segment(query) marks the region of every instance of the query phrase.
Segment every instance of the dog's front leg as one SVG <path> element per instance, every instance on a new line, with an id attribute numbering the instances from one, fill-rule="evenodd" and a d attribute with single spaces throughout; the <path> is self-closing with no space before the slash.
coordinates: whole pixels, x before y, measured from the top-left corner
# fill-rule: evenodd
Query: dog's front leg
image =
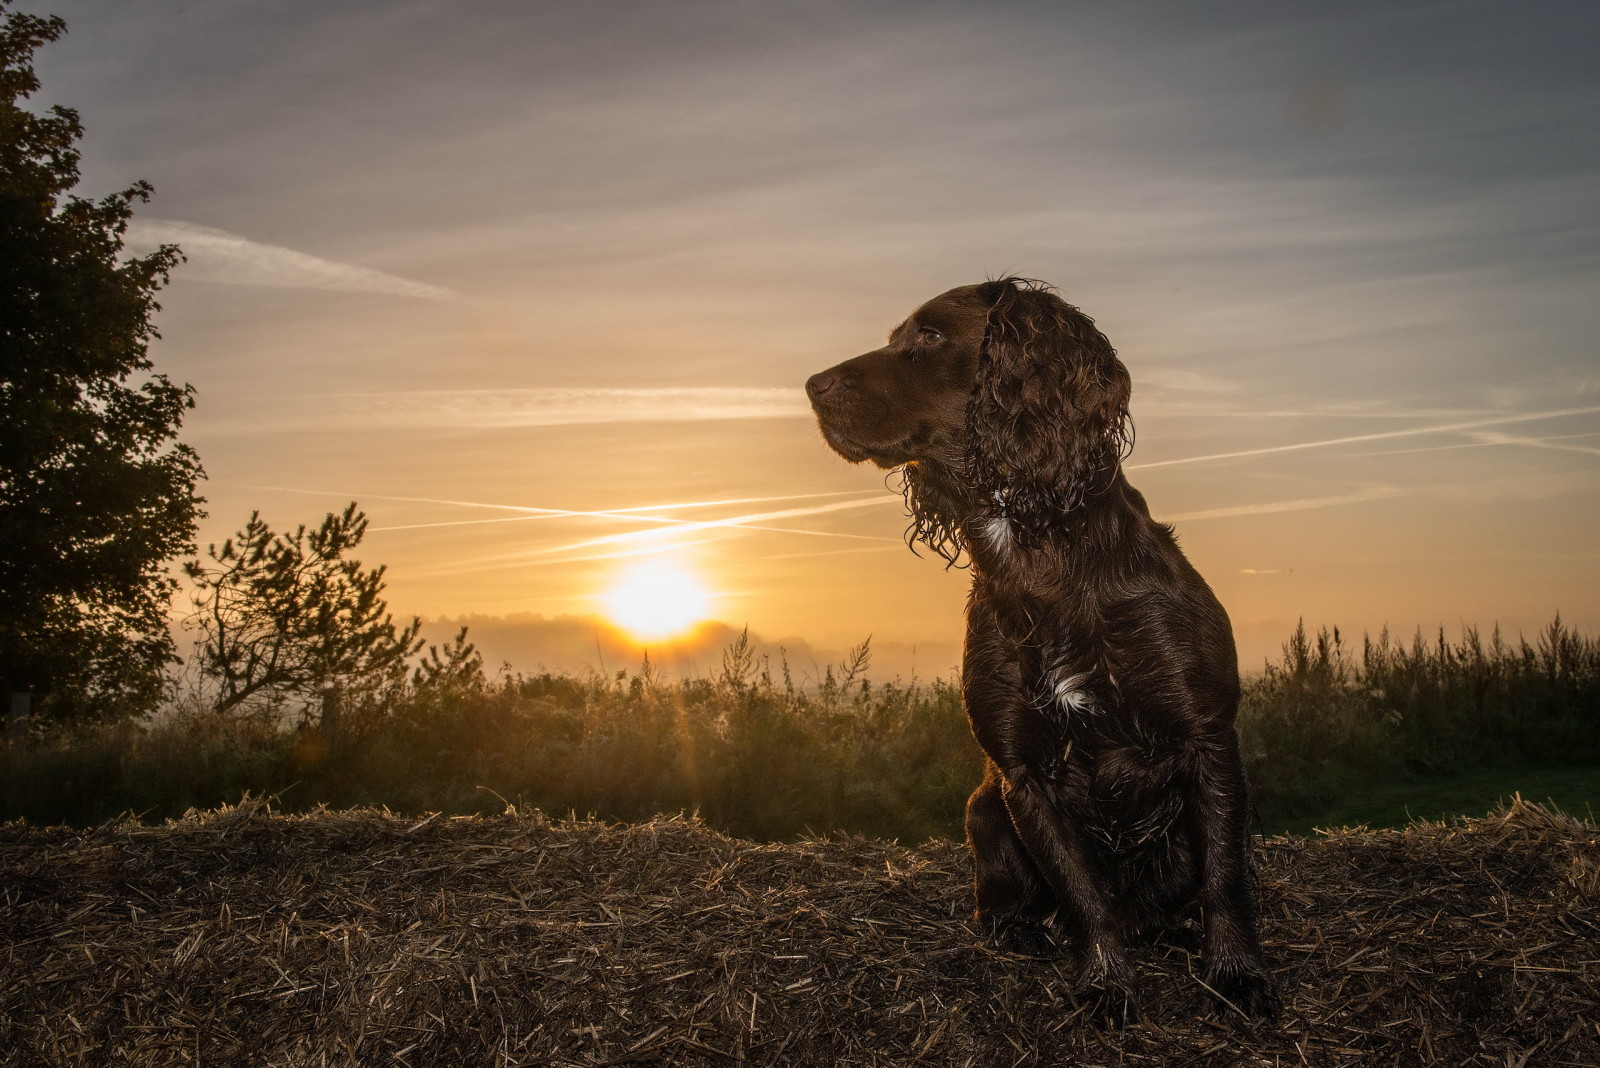
<path id="1" fill-rule="evenodd" d="M 1131 972 L 1115 914 L 1104 892 L 1089 847 L 1078 824 L 1061 813 L 1053 803 L 1053 788 L 1036 767 L 1015 761 L 1000 770 L 1005 782 L 1001 792 L 1018 834 L 1062 904 L 1073 935 L 1075 956 L 1079 971 L 1079 990 L 1099 1002 L 1096 1012 L 1113 1018 L 1131 1015 Z"/>
<path id="2" fill-rule="evenodd" d="M 1131 972 L 1114 910 L 1104 891 L 1094 859 L 1081 827 L 1055 802 L 1063 765 L 1061 740 L 1056 726 L 1026 699 L 1017 663 L 992 655 L 997 645 L 975 639 L 970 633 L 963 676 L 965 701 L 975 736 L 1001 778 L 999 793 L 1018 841 L 1059 902 L 1070 929 L 1080 975 L 1079 990 L 1092 1000 L 1096 1014 L 1123 1020 L 1132 1013 Z M 982 843 L 971 843 L 980 868 L 980 894 L 982 885 Z M 1004 918 L 984 915 L 984 901 L 979 900 L 979 918 L 996 924 Z"/>

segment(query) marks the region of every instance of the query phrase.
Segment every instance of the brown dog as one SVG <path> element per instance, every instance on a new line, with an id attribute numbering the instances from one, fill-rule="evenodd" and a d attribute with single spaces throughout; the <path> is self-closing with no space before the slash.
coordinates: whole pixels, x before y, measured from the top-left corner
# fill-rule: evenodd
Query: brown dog
<path id="1" fill-rule="evenodd" d="M 1179 925 L 1198 909 L 1203 928 L 1204 982 L 1223 1004 L 1251 1017 L 1272 1017 L 1278 1002 L 1258 941 L 1247 837 L 1247 790 L 1234 723 L 1239 696 L 1236 654 L 1228 618 L 1208 586 L 1121 472 L 1129 442 L 1129 374 L 1092 320 L 1036 282 L 1006 279 L 952 290 L 926 303 L 891 333 L 888 345 L 812 376 L 806 386 L 827 444 L 848 460 L 902 469 L 913 543 L 922 542 L 953 563 L 965 552 L 972 570 L 962 685 L 972 729 L 987 758 L 985 777 L 967 803 L 967 832 L 976 872 L 977 920 L 1004 944 L 1029 953 L 1048 948 L 1052 914 L 1062 919 L 1072 938 L 1084 990 L 1112 1017 L 1131 1012 L 1126 944 L 1134 937 Z"/>

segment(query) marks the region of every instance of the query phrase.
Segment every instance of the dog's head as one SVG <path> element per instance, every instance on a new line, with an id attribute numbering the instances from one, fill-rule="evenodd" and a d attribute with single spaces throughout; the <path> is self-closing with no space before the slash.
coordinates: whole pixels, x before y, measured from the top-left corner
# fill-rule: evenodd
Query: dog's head
<path id="1" fill-rule="evenodd" d="M 951 502 L 920 499 L 918 491 L 934 467 L 963 493 L 967 516 L 976 508 L 1008 518 L 1022 537 L 1035 541 L 1058 518 L 1108 483 L 1129 443 L 1129 375 L 1114 350 L 1090 318 L 1039 283 L 1010 278 L 950 290 L 924 304 L 890 334 L 887 345 L 812 376 L 806 387 L 826 442 L 847 460 L 903 468 L 916 522 L 913 535 L 948 556 L 941 544 L 964 516 L 935 515 L 930 538 L 923 512 L 948 510 Z"/>
<path id="2" fill-rule="evenodd" d="M 834 450 L 851 462 L 871 461 L 884 469 L 926 460 L 958 461 L 964 451 L 967 408 L 983 353 L 988 317 L 995 298 L 980 285 L 955 288 L 925 303 L 890 333 L 887 345 L 812 376 L 805 385 L 825 439 Z"/>

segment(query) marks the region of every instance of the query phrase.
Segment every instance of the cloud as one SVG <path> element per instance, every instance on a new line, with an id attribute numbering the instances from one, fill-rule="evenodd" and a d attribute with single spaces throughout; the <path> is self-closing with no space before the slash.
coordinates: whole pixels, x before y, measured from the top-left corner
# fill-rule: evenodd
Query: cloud
<path id="1" fill-rule="evenodd" d="M 1307 498 L 1204 510 L 1161 517 L 1164 522 L 1184 522 L 1208 519 L 1298 511 L 1360 503 L 1399 496 L 1404 492 L 1399 487 L 1383 486 L 1347 495 Z"/>
<path id="2" fill-rule="evenodd" d="M 626 520 L 660 524 L 683 524 L 691 521 L 643 514 L 650 512 L 685 510 L 744 504 L 859 495 L 859 490 L 773 496 L 733 498 L 636 506 L 598 511 L 560 510 L 453 500 L 369 495 L 367 499 L 396 500 L 513 511 L 526 514 L 498 518 L 411 523 L 369 528 L 374 532 L 474 525 L 570 517 Z M 782 530 L 786 533 L 813 533 L 817 532 Z M 779 528 L 751 527 L 770 530 Z"/>
<path id="3" fill-rule="evenodd" d="M 1182 369 L 1153 367 L 1140 370 L 1140 384 L 1157 386 L 1164 389 L 1206 393 L 1228 393 L 1237 392 L 1239 388 L 1237 384 L 1214 375 Z"/>
<path id="4" fill-rule="evenodd" d="M 900 545 L 900 538 L 772 525 L 771 520 L 797 518 L 904 502 L 902 497 L 877 494 L 863 498 L 859 490 L 683 501 L 600 510 L 571 510 L 442 498 L 315 490 L 281 486 L 251 485 L 250 489 L 363 501 L 392 501 L 510 512 L 517 514 L 487 519 L 400 523 L 369 527 L 369 533 L 399 532 L 431 528 L 575 518 L 649 524 L 646 528 L 544 548 L 521 550 L 454 559 L 442 566 L 409 570 L 410 577 L 468 573 L 479 571 L 624 558 L 672 551 L 714 540 L 724 531 L 760 532 L 811 536 Z M 646 513 L 723 507 L 755 503 L 786 502 L 845 496 L 851 500 L 745 514 L 711 520 L 689 520 Z M 685 541 L 681 535 L 701 532 L 719 532 L 711 537 Z M 645 542 L 635 548 L 610 548 L 631 541 Z M 602 551 L 570 555 L 594 547 Z M 870 551 L 884 546 L 877 545 L 852 551 Z"/>
<path id="5" fill-rule="evenodd" d="M 188 261 L 181 269 L 180 278 L 229 284 L 371 293 L 423 299 L 451 301 L 464 299 L 455 291 L 355 265 L 328 260 L 280 246 L 261 243 L 223 230 L 175 220 L 137 219 L 130 223 L 125 242 L 131 252 L 145 253 L 162 244 L 179 244 Z"/>
<path id="6" fill-rule="evenodd" d="M 1439 433 L 1472 430 L 1477 428 L 1597 413 L 1600 407 L 1584 407 L 1543 412 L 1508 415 L 1457 423 L 1380 432 L 1307 442 L 1125 465 L 1126 470 L 1140 470 L 1203 462 L 1273 454 L 1346 444 Z"/>
<path id="7" fill-rule="evenodd" d="M 818 535 L 876 541 L 890 540 L 878 536 L 851 534 L 841 532 L 770 527 L 764 524 L 777 520 L 810 516 L 887 505 L 904 505 L 903 497 L 896 495 L 881 495 L 871 497 L 796 508 L 757 512 L 710 520 L 683 522 L 669 529 L 655 528 L 603 536 L 523 553 L 522 558 L 568 553 L 576 550 L 694 532 L 727 528 L 751 529 L 773 532 Z"/>
<path id="8" fill-rule="evenodd" d="M 626 513 L 593 513 L 608 518 L 631 518 L 667 525 L 580 540 L 552 546 L 489 554 L 460 560 L 422 572 L 429 575 L 453 574 L 645 555 L 696 543 L 681 540 L 687 535 L 711 531 L 779 533 L 885 543 L 896 542 L 900 539 L 835 531 L 770 525 L 773 521 L 904 503 L 901 496 L 876 496 L 798 508 L 748 513 L 719 519 L 698 521 L 669 520 Z"/>
<path id="9" fill-rule="evenodd" d="M 267 424 L 274 428 L 335 426 L 349 431 L 391 427 L 412 428 L 568 427 L 613 422 L 702 422 L 727 419 L 811 419 L 811 409 L 802 390 L 789 387 L 750 387 L 746 385 L 695 385 L 691 387 L 638 387 L 634 389 L 605 389 L 585 387 L 543 387 L 536 389 L 472 390 L 414 390 L 380 393 L 342 393 L 279 398 L 245 418 L 210 427 L 215 432 L 249 432 Z"/>
<path id="10" fill-rule="evenodd" d="M 1552 438 L 1527 438 L 1495 432 L 1479 432 L 1472 435 L 1480 445 L 1512 445 L 1572 452 L 1593 455 L 1600 455 L 1600 448 L 1592 446 L 1579 445 Z"/>

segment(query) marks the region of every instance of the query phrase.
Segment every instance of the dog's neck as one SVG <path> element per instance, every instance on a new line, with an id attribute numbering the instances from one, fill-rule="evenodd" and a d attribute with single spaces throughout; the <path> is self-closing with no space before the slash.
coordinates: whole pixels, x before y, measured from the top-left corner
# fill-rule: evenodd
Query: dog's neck
<path id="1" fill-rule="evenodd" d="M 1019 551 L 1064 554 L 1103 551 L 1123 540 L 1131 513 L 1143 512 L 1143 499 L 1127 482 L 1119 466 L 1103 486 L 1083 496 L 1075 507 L 1060 512 L 1043 536 L 1025 537 L 1008 514 L 1008 495 L 1004 489 L 987 489 L 974 485 L 956 466 L 936 461 L 926 461 L 903 468 L 903 487 L 912 521 L 907 533 L 908 541 L 922 543 L 954 564 L 962 552 L 982 563 L 1018 559 Z"/>

